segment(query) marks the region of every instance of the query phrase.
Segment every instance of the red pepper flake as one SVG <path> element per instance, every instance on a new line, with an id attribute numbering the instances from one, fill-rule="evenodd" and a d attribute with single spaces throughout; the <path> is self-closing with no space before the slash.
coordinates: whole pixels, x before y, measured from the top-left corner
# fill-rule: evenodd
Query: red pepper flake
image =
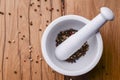
<path id="1" fill-rule="evenodd" d="M 4 15 L 4 13 L 0 11 L 0 14 L 3 15 Z"/>
<path id="2" fill-rule="evenodd" d="M 8 41 L 8 43 L 11 43 L 11 41 Z"/>
<path id="3" fill-rule="evenodd" d="M 17 71 L 14 71 L 14 74 L 17 74 Z"/>
<path id="4" fill-rule="evenodd" d="M 11 15 L 11 13 L 7 13 L 10 15 Z"/>
<path id="5" fill-rule="evenodd" d="M 39 15 L 42 16 L 42 14 Z"/>

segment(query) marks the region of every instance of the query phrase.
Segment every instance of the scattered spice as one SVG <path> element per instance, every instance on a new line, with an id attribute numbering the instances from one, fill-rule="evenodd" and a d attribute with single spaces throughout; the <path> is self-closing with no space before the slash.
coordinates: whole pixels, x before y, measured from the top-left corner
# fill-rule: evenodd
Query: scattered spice
<path id="1" fill-rule="evenodd" d="M 54 10 L 54 8 L 50 8 L 53 10 Z"/>
<path id="2" fill-rule="evenodd" d="M 14 74 L 17 74 L 17 71 L 14 71 Z"/>
<path id="3" fill-rule="evenodd" d="M 0 14 L 3 15 L 5 15 L 3 14 L 5 13 L 0 11 Z"/>
<path id="4" fill-rule="evenodd" d="M 36 63 L 39 63 L 37 60 Z"/>
<path id="5" fill-rule="evenodd" d="M 76 51 L 73 55 L 69 57 L 66 61 L 71 63 L 76 62 L 76 59 L 77 61 L 80 57 L 85 55 L 86 51 L 88 51 L 89 46 L 87 42 L 86 41 L 80 49 L 77 50 L 79 51 Z M 61 31 L 58 35 L 56 39 L 56 46 L 58 46 L 59 45 L 69 37 L 78 31 L 74 29 L 68 29 L 70 30 Z"/>
<path id="6" fill-rule="evenodd" d="M 22 36 L 25 38 L 25 35 Z"/>
<path id="7" fill-rule="evenodd" d="M 37 12 L 37 9 L 34 9 L 35 12 Z"/>
<path id="8" fill-rule="evenodd" d="M 11 13 L 7 13 L 10 15 L 11 15 Z"/>
<path id="9" fill-rule="evenodd" d="M 35 3 L 34 2 L 29 5 L 31 6 Z"/>
<path id="10" fill-rule="evenodd" d="M 32 6 L 32 4 L 28 5 L 31 6 Z"/>
<path id="11" fill-rule="evenodd" d="M 15 40 L 12 40 L 12 43 L 15 43 Z"/>
<path id="12" fill-rule="evenodd" d="M 23 61 L 26 62 L 26 60 Z"/>
<path id="13" fill-rule="evenodd" d="M 57 9 L 57 12 L 59 12 L 59 9 Z"/>
<path id="14" fill-rule="evenodd" d="M 29 49 L 32 49 L 32 46 L 30 44 Z"/>
<path id="15" fill-rule="evenodd" d="M 49 10 L 49 11 L 53 11 L 53 8 L 52 8 L 50 9 Z"/>
<path id="16" fill-rule="evenodd" d="M 30 24 L 32 27 L 33 24 L 31 20 Z"/>
<path id="17" fill-rule="evenodd" d="M 48 26 L 46 23 L 46 28 Z"/>
<path id="18" fill-rule="evenodd" d="M 21 32 L 18 32 L 19 35 Z"/>
<path id="19" fill-rule="evenodd" d="M 39 1 L 41 0 L 36 0 Z"/>
<path id="20" fill-rule="evenodd" d="M 5 58 L 8 59 L 8 57 Z"/>
<path id="21" fill-rule="evenodd" d="M 11 43 L 11 41 L 8 41 L 8 43 Z"/>
<path id="22" fill-rule="evenodd" d="M 22 18 L 22 15 L 20 15 L 20 18 Z"/>
<path id="23" fill-rule="evenodd" d="M 49 20 L 45 21 L 48 23 L 49 23 Z"/>
<path id="24" fill-rule="evenodd" d="M 42 29 L 39 29 L 39 31 L 42 31 Z"/>
<path id="25" fill-rule="evenodd" d="M 39 15 L 42 16 L 42 14 Z"/>
<path id="26" fill-rule="evenodd" d="M 40 58 L 40 61 L 42 61 L 42 58 Z"/>
<path id="27" fill-rule="evenodd" d="M 47 0 L 44 1 L 46 2 Z"/>
<path id="28" fill-rule="evenodd" d="M 34 73 L 37 74 L 37 72 Z"/>
<path id="29" fill-rule="evenodd" d="M 33 60 L 32 58 L 29 59 L 31 63 Z"/>
<path id="30" fill-rule="evenodd" d="M 37 5 L 37 7 L 40 7 L 40 5 Z"/>
<path id="31" fill-rule="evenodd" d="M 24 38 L 21 38 L 22 41 Z"/>

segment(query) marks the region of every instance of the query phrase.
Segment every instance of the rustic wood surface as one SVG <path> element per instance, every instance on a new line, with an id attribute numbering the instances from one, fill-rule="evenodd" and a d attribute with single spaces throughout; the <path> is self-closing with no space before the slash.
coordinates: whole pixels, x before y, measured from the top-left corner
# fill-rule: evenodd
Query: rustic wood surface
<path id="1" fill-rule="evenodd" d="M 120 0 L 0 0 L 0 80 L 120 80 L 120 52 L 119 47 L 120 49 L 120 15 Z M 55 19 L 61 16 L 69 14 L 73 14 L 80 15 L 89 19 L 91 19 L 99 13 L 99 9 L 103 6 L 107 6 L 111 8 L 114 12 L 115 14 L 115 20 L 111 22 L 107 22 L 104 26 L 100 31 L 102 35 L 104 44 L 104 48 L 103 55 L 100 61 L 96 67 L 91 71 L 88 73 L 81 76 L 72 77 L 70 76 L 65 76 L 58 73 L 54 71 L 47 65 L 42 56 L 40 43 L 41 37 L 45 29 L 50 22 Z"/>

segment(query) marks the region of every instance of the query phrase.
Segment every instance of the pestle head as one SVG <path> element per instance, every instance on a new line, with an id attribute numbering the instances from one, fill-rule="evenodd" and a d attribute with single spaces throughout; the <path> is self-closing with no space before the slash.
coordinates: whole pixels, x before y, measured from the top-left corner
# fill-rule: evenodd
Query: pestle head
<path id="1" fill-rule="evenodd" d="M 114 19 L 114 15 L 111 9 L 110 9 L 106 7 L 102 7 L 100 10 L 101 13 L 104 18 L 108 20 L 113 20 Z"/>

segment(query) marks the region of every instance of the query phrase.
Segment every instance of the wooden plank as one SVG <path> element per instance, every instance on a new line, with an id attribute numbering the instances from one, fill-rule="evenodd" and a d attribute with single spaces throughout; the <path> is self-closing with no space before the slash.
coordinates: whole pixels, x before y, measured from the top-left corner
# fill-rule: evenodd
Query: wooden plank
<path id="1" fill-rule="evenodd" d="M 6 28 L 5 33 L 6 40 L 5 41 L 5 50 L 3 54 L 4 54 L 3 61 L 4 61 L 3 64 L 3 80 L 9 80 L 7 79 L 12 80 L 20 80 L 21 77 L 20 72 L 20 62 L 18 52 L 18 36 L 16 35 L 17 33 L 18 28 L 17 25 L 17 4 L 18 2 L 13 0 L 9 1 L 9 0 L 4 1 L 6 2 L 5 5 L 5 18 L 4 16 L 5 20 L 5 24 L 4 27 Z"/>
<path id="2" fill-rule="evenodd" d="M 4 54 L 2 53 L 4 53 L 5 45 L 5 12 L 4 14 L 5 10 L 5 4 L 4 6 L 5 2 L 6 1 L 1 1 L 0 4 L 0 12 L 2 12 L 0 15 L 0 80 L 4 79 L 3 78 L 3 58 Z"/>
<path id="3" fill-rule="evenodd" d="M 115 15 L 116 16 L 117 16 L 113 22 L 107 22 L 101 30 L 102 38 L 103 36 L 104 48 L 103 55 L 99 63 L 93 70 L 88 73 L 81 76 L 73 77 L 69 77 L 71 76 L 67 77 L 66 75 L 65 80 L 69 80 L 70 78 L 74 80 L 80 80 L 78 79 L 83 80 L 119 80 L 120 78 L 119 73 L 120 75 L 120 61 L 119 63 L 120 59 L 117 57 L 120 56 L 118 48 L 120 47 L 120 29 L 119 25 L 120 25 L 119 21 L 119 17 L 120 17 L 118 14 L 120 13 L 119 10 L 120 12 L 120 7 L 118 3 L 120 2 L 119 0 L 113 1 L 114 0 L 109 0 L 109 2 L 106 0 L 96 1 L 98 0 L 65 0 L 65 4 L 66 8 L 65 10 L 66 14 L 75 14 L 85 17 L 89 19 L 91 19 L 96 16 L 99 12 L 100 7 L 104 6 L 108 6 L 109 7 L 114 11 Z M 71 5 L 73 6 L 70 6 Z"/>
<path id="4" fill-rule="evenodd" d="M 42 18 L 40 27 L 41 27 L 43 31 L 47 28 L 45 27 L 49 25 L 48 24 L 47 21 L 51 21 L 51 15 L 52 17 L 51 12 L 52 11 L 48 11 L 51 9 L 51 1 L 49 0 L 41 0 L 41 11 L 42 17 L 40 18 Z M 42 80 L 54 80 L 55 77 L 53 72 L 52 71 L 43 59 L 42 64 Z"/>
<path id="5" fill-rule="evenodd" d="M 29 52 L 30 38 L 30 22 L 29 18 L 30 12 L 30 8 L 29 3 L 30 5 L 30 0 L 19 0 L 18 15 L 18 31 L 19 41 L 18 39 L 19 43 L 19 48 L 18 52 L 19 50 L 20 60 L 20 65 L 21 63 L 20 68 L 21 66 L 20 70 L 22 71 L 20 71 L 21 75 L 21 79 L 24 80 L 32 80 L 31 67 L 31 53 Z"/>
<path id="6" fill-rule="evenodd" d="M 32 25 L 30 27 L 30 39 L 31 45 L 32 49 L 31 47 L 32 52 L 31 53 L 31 57 L 33 60 L 31 64 L 32 74 L 32 80 L 42 80 L 42 58 L 40 48 L 40 42 L 42 31 L 42 29 L 44 28 L 40 27 L 41 21 L 42 19 L 40 13 L 41 15 L 41 1 L 37 0 L 32 1 L 32 0 L 31 1 L 31 4 L 33 4 L 30 8 L 30 20 L 32 23 Z"/>
<path id="7" fill-rule="evenodd" d="M 93 0 L 0 0 L 0 11 L 4 12 L 4 16 L 0 14 L 0 80 L 64 80 L 70 80 L 70 78 L 73 80 L 120 80 L 120 60 L 119 56 L 120 56 L 119 52 L 120 42 L 120 26 L 119 28 L 120 22 L 120 14 L 120 4 L 119 6 L 120 0 L 112 1 L 114 0 L 99 0 L 101 1 Z M 68 76 L 64 76 L 54 71 L 47 65 L 42 56 L 41 51 L 40 41 L 44 30 L 45 30 L 47 25 L 53 20 L 65 14 L 74 14 L 78 15 L 91 19 L 99 13 L 99 9 L 103 6 L 107 6 L 111 8 L 114 12 L 116 17 L 114 21 L 113 22 L 109 22 L 106 24 L 104 26 L 101 30 L 102 38 L 103 36 L 104 48 L 103 55 L 99 63 L 93 70 L 88 73 L 81 76 L 74 77 Z M 65 7 L 65 11 L 64 11 L 63 7 Z M 32 2 L 32 6 L 30 5 Z M 30 46 L 32 46 L 31 50 Z"/>

